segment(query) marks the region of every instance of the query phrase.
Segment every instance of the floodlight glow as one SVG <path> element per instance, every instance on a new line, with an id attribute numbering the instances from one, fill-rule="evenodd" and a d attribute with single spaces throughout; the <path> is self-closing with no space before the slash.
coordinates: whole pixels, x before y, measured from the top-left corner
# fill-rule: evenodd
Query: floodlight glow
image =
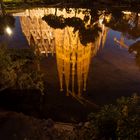
<path id="1" fill-rule="evenodd" d="M 103 24 L 103 20 L 105 19 L 102 18 L 100 19 L 99 20 L 99 24 L 102 25 Z"/>
<path id="2" fill-rule="evenodd" d="M 8 35 L 11 35 L 12 33 L 12 31 L 10 27 L 6 27 L 6 30 L 5 30 Z"/>

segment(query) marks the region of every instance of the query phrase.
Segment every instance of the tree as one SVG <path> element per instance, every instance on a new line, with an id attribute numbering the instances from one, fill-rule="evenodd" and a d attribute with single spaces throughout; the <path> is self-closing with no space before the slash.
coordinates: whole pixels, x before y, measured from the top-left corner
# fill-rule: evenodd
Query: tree
<path id="1" fill-rule="evenodd" d="M 19 49 L 14 50 L 10 50 L 5 47 L 6 46 L 1 46 L 0 49 L 0 62 L 1 60 L 0 67 L 0 76 L 1 74 L 0 83 L 0 90 L 3 90 L 7 88 L 26 89 L 36 89 L 41 91 L 41 93 L 43 93 L 44 87 L 43 81 L 42 77 L 43 78 L 42 74 L 38 71 L 37 70 L 35 71 L 34 69 L 35 65 L 34 63 L 35 57 L 32 51 L 30 50 L 17 50 Z"/>
<path id="2" fill-rule="evenodd" d="M 131 53 L 134 53 L 135 55 L 135 59 L 136 63 L 140 68 L 140 41 L 138 41 L 136 42 L 130 46 L 128 50 L 130 54 Z"/>
<path id="3" fill-rule="evenodd" d="M 76 140 L 139 140 L 140 138 L 140 97 L 135 94 L 131 97 L 122 97 L 117 100 L 117 104 L 115 105 L 106 105 L 102 107 L 101 108 L 98 112 L 92 113 L 88 116 L 88 125 L 85 125 L 85 124 L 80 127 L 76 127 L 75 135 L 77 136 Z"/>
<path id="4" fill-rule="evenodd" d="M 50 15 L 44 16 L 43 19 L 44 20 L 48 23 L 48 25 L 55 29 L 63 29 L 68 26 L 69 27 L 73 27 L 73 32 L 76 32 L 77 31 L 79 35 L 80 42 L 84 45 L 86 45 L 91 42 L 94 42 L 99 35 L 100 31 L 101 33 L 101 28 L 97 25 L 99 24 L 91 25 L 93 24 L 92 21 L 90 25 L 86 25 L 87 21 L 89 20 L 87 16 L 87 19 L 84 18 L 83 20 L 75 16 L 73 17 L 64 18 L 61 14 L 61 16 L 58 16 L 51 14 Z"/>

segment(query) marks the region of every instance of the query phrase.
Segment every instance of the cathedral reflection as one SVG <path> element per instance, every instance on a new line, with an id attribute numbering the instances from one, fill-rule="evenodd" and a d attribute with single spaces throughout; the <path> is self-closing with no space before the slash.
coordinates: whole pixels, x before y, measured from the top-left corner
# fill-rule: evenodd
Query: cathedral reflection
<path id="1" fill-rule="evenodd" d="M 42 20 L 40 16 L 37 17 L 36 15 L 33 16 L 29 14 L 31 16 L 24 16 L 20 17 L 20 21 L 22 29 L 22 31 L 24 34 L 27 40 L 29 45 L 35 49 L 35 53 L 42 53 L 40 54 L 45 53 L 47 56 L 49 52 L 50 53 L 54 54 L 55 50 L 54 49 L 55 46 L 54 41 L 53 30 Z"/>
<path id="2" fill-rule="evenodd" d="M 108 30 L 105 26 L 104 27 L 103 20 L 104 16 L 101 16 L 98 21 L 95 22 L 101 29 L 98 36 L 95 40 L 94 42 L 90 42 L 86 44 L 86 46 L 83 45 L 80 40 L 78 31 L 73 32 L 73 27 L 69 27 L 67 26 L 63 29 L 54 29 L 49 26 L 46 22 L 42 20 L 42 17 L 46 14 L 51 14 L 56 13 L 55 9 L 51 9 L 43 8 L 42 9 L 30 10 L 26 10 L 20 18 L 21 28 L 22 26 L 22 31 L 27 39 L 30 46 L 34 48 L 36 54 L 46 54 L 46 56 L 50 53 L 56 55 L 57 66 L 59 79 L 60 83 L 60 91 L 66 91 L 66 95 L 79 96 L 86 91 L 87 87 L 87 81 L 89 69 L 91 58 L 95 56 L 99 50 L 99 49 L 103 48 L 105 43 Z M 66 12 L 57 10 L 57 14 L 61 14 L 61 12 L 63 12 L 64 16 L 68 17 L 72 17 L 76 15 L 73 13 L 66 13 Z M 80 13 L 78 14 L 77 12 L 77 17 L 81 19 L 85 18 L 84 17 L 84 14 Z"/>
<path id="3" fill-rule="evenodd" d="M 92 44 L 89 44 L 85 47 L 81 44 L 78 37 L 78 33 L 73 33 L 72 28 L 68 28 L 68 27 L 64 29 L 63 33 L 63 37 L 61 42 L 56 42 L 60 45 L 56 45 L 56 54 L 57 64 L 60 81 L 60 90 L 62 91 L 64 87 L 65 84 L 66 88 L 67 94 L 68 96 L 70 93 L 74 96 L 76 93 L 77 91 L 79 96 L 81 95 L 82 90 L 86 91 L 86 82 L 88 74 L 90 61 L 91 55 L 92 54 L 91 51 Z M 78 89 L 78 91 L 75 90 Z"/>

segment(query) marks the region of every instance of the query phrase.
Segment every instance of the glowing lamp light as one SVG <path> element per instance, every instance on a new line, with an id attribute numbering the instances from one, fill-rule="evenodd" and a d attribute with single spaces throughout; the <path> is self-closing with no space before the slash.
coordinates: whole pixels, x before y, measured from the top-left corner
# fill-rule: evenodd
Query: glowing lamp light
<path id="1" fill-rule="evenodd" d="M 102 25 L 103 24 L 103 20 L 105 19 L 102 18 L 100 19 L 99 20 L 99 24 Z"/>
<path id="2" fill-rule="evenodd" d="M 5 30 L 8 35 L 11 35 L 12 33 L 12 31 L 10 27 L 6 27 L 6 29 Z"/>

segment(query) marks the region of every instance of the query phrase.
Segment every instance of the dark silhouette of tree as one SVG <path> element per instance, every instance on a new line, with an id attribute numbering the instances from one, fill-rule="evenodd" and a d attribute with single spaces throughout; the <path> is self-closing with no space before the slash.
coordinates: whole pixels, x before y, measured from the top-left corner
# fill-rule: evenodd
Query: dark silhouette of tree
<path id="1" fill-rule="evenodd" d="M 128 51 L 130 52 L 128 53 L 135 53 L 135 59 L 136 63 L 140 68 L 140 41 L 137 41 L 137 42 L 133 44 L 130 46 Z"/>
<path id="2" fill-rule="evenodd" d="M 101 30 L 101 28 L 97 25 L 99 24 L 97 24 L 93 26 L 92 25 L 92 21 L 89 26 L 86 27 L 86 24 L 89 19 L 89 17 L 87 16 L 85 16 L 84 20 L 81 19 L 75 16 L 70 18 L 69 17 L 67 18 L 62 17 L 64 16 L 59 16 L 51 14 L 46 16 L 45 17 L 44 15 L 43 20 L 45 20 L 49 26 L 55 29 L 59 28 L 62 29 L 63 29 L 68 26 L 71 27 L 73 27 L 73 32 L 79 31 L 78 32 L 80 40 L 83 45 L 86 45 L 87 43 L 94 42 L 99 35 L 99 33 Z"/>
<path id="3" fill-rule="evenodd" d="M 127 37 L 132 39 L 136 39 L 140 37 L 140 26 L 138 24 L 139 16 L 138 18 L 138 13 L 133 13 L 133 15 L 132 15 L 128 18 L 124 18 L 125 15 L 121 12 L 123 11 L 121 11 L 114 9 L 115 10 L 107 11 L 112 14 L 111 20 L 108 22 L 104 21 L 105 25 L 113 29 L 114 30 L 121 32 Z"/>
<path id="4" fill-rule="evenodd" d="M 91 113 L 88 117 L 88 121 L 87 123 L 76 128 L 75 132 L 77 140 L 139 140 L 140 138 L 140 109 L 139 111 L 140 103 L 140 97 L 135 94 L 131 97 L 122 97 L 117 100 L 117 104 L 113 105 L 106 105 L 100 108 L 100 110 L 94 113 Z"/>

